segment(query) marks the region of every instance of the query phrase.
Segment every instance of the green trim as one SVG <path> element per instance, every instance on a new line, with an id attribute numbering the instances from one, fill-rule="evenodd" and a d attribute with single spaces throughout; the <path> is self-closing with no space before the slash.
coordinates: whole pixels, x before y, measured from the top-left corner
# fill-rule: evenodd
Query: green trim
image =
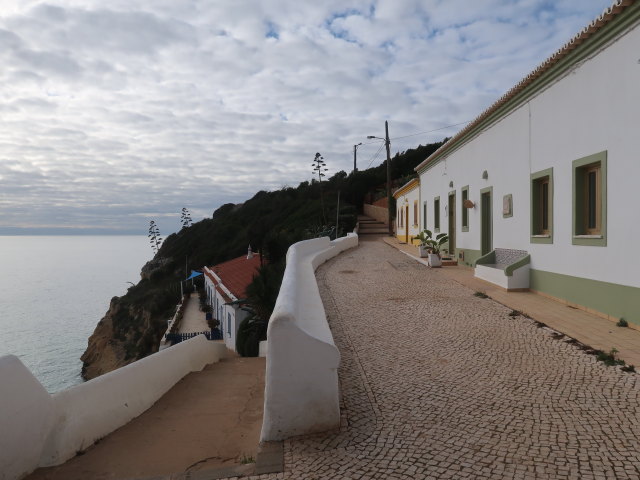
<path id="1" fill-rule="evenodd" d="M 514 271 L 519 268 L 523 267 L 525 265 L 529 264 L 531 259 L 530 255 L 526 255 L 526 256 L 509 265 L 504 268 L 505 275 L 508 276 L 512 276 Z"/>
<path id="2" fill-rule="evenodd" d="M 496 257 L 495 250 L 493 250 L 488 253 L 482 256 L 476 260 L 475 265 L 495 264 L 496 262 Z"/>
<path id="3" fill-rule="evenodd" d="M 422 210 L 423 218 L 423 225 L 421 231 L 427 229 L 428 208 L 428 205 L 426 200 L 424 201 L 423 202 L 423 212 Z"/>
<path id="4" fill-rule="evenodd" d="M 464 202 L 469 199 L 469 184 L 461 188 L 461 232 L 469 232 L 469 213 L 468 209 L 464 206 Z M 466 192 L 466 198 L 464 197 Z"/>
<path id="5" fill-rule="evenodd" d="M 440 219 L 441 221 L 440 214 L 440 196 L 436 196 L 438 197 L 434 197 L 434 232 L 439 233 L 440 231 Z"/>
<path id="6" fill-rule="evenodd" d="M 606 247 L 607 243 L 607 150 L 572 161 L 572 244 L 575 245 Z M 584 178 L 580 168 L 596 163 L 600 163 L 601 213 L 601 238 L 588 238 L 580 237 L 584 231 L 583 218 L 583 200 L 584 190 L 579 180 Z"/>
<path id="7" fill-rule="evenodd" d="M 605 282 L 544 271 L 530 269 L 530 288 L 550 295 L 594 310 L 608 315 L 615 318 L 624 318 L 629 322 L 640 326 L 640 288 Z"/>
<path id="8" fill-rule="evenodd" d="M 480 229 L 481 253 L 486 242 L 490 248 L 487 249 L 487 253 L 493 250 L 493 186 L 481 188 L 480 193 L 481 228 Z M 486 232 L 483 227 L 484 221 L 484 217 L 483 217 L 485 213 L 483 209 L 482 200 L 483 194 L 489 193 L 490 202 L 489 209 L 489 213 L 490 231 Z"/>
<path id="9" fill-rule="evenodd" d="M 530 243 L 543 244 L 553 244 L 553 199 L 554 195 L 553 180 L 553 167 L 530 174 L 530 207 L 531 211 L 530 220 Z M 537 226 L 538 218 L 540 214 L 538 210 L 538 196 L 535 188 L 534 187 L 535 181 L 544 177 L 549 177 L 549 210 L 548 214 L 549 234 L 548 236 L 537 236 L 536 230 Z"/>
<path id="10" fill-rule="evenodd" d="M 432 155 L 433 159 L 426 165 L 416 170 L 420 175 L 432 165 L 454 152 L 502 118 L 535 96 L 556 80 L 570 71 L 576 65 L 592 56 L 601 48 L 613 39 L 623 33 L 640 19 L 640 2 L 636 2 L 634 5 L 627 7 L 623 13 L 618 15 L 581 43 L 578 47 L 568 52 L 552 66 L 529 84 L 499 107 L 484 119 L 476 124 L 464 135 L 448 148 L 436 156 Z"/>
<path id="11" fill-rule="evenodd" d="M 504 213 L 504 207 L 503 210 L 503 218 L 509 218 L 513 217 L 513 196 L 512 194 L 508 194 L 503 196 L 503 205 L 506 198 L 509 198 L 510 206 L 511 208 L 510 213 Z"/>

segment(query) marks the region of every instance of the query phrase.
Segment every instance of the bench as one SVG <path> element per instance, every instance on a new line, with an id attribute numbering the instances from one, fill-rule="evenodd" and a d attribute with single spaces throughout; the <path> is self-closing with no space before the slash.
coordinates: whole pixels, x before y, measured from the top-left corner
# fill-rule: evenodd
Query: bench
<path id="1" fill-rule="evenodd" d="M 513 249 L 497 248 L 476 260 L 475 275 L 476 277 L 487 281 L 497 285 L 509 291 L 528 290 L 529 284 L 530 254 L 526 251 Z"/>

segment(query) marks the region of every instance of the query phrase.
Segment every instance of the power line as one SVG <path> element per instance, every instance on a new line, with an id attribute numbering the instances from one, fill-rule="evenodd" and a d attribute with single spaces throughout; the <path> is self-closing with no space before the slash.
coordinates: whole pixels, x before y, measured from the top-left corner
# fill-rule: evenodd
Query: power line
<path id="1" fill-rule="evenodd" d="M 381 144 L 377 151 L 372 157 L 367 166 L 366 169 L 368 169 L 372 162 L 375 161 L 378 157 L 380 153 L 385 146 L 384 142 L 383 144 Z"/>
<path id="2" fill-rule="evenodd" d="M 466 124 L 470 122 L 472 120 L 468 121 L 467 121 L 451 125 L 428 131 L 420 132 L 408 135 L 397 137 L 392 138 L 389 140 L 394 140 L 406 138 L 434 132 L 457 126 Z"/>
<path id="3" fill-rule="evenodd" d="M 466 121 L 455 124 L 446 126 L 437 129 L 415 133 L 413 134 L 397 137 L 392 138 L 389 140 L 396 140 L 415 136 L 431 133 L 449 128 L 466 124 L 471 121 Z M 368 169 L 371 164 L 377 159 L 385 145 L 383 142 L 380 146 L 376 152 L 371 158 L 366 168 Z M 362 145 L 367 145 L 372 144 L 378 142 L 367 142 Z"/>

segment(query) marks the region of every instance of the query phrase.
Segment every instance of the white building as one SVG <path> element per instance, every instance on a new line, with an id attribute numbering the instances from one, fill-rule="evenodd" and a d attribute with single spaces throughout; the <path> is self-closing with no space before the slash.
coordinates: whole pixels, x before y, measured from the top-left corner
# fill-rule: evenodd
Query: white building
<path id="1" fill-rule="evenodd" d="M 212 307 L 213 317 L 220 322 L 220 327 L 226 347 L 236 351 L 236 339 L 238 328 L 243 319 L 248 316 L 248 312 L 242 309 L 239 301 L 246 299 L 246 289 L 256 275 L 261 263 L 260 255 L 252 253 L 250 247 L 248 255 L 239 257 L 213 266 L 204 268 L 205 280 L 205 286 L 208 302 Z"/>
<path id="2" fill-rule="evenodd" d="M 412 241 L 415 236 L 420 232 L 420 215 L 419 211 L 420 207 L 420 184 L 419 179 L 412 179 L 393 193 L 396 203 L 396 210 L 395 228 L 396 236 L 400 242 L 417 244 L 417 241 Z"/>
<path id="3" fill-rule="evenodd" d="M 640 261 L 635 253 L 640 232 L 640 215 L 633 200 L 640 176 L 640 2 L 623 0 L 616 3 L 415 169 L 420 175 L 420 197 L 426 222 L 422 228 L 450 233 L 450 252 L 455 252 L 459 263 L 474 267 L 480 258 L 498 248 L 522 251 L 529 254 L 527 279 L 530 289 L 613 319 L 622 317 L 640 327 Z M 480 263 L 496 263 L 495 253 L 492 260 L 483 259 Z"/>

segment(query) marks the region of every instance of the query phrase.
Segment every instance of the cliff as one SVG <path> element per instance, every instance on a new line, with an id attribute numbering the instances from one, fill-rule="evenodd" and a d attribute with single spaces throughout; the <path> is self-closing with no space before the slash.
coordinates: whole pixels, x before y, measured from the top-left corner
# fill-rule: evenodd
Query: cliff
<path id="1" fill-rule="evenodd" d="M 339 235 L 352 231 L 355 226 L 357 214 L 366 195 L 386 180 L 386 166 L 382 165 L 350 174 L 338 172 L 320 185 L 317 181 L 303 182 L 297 187 L 285 187 L 272 192 L 260 191 L 252 198 L 240 204 L 226 204 L 217 209 L 212 216 L 168 236 L 154 258 L 142 268 L 140 282 L 130 288 L 123 297 L 113 297 L 108 311 L 96 327 L 81 358 L 83 362 L 82 377 L 90 379 L 156 352 L 170 316 L 175 312 L 175 305 L 179 302 L 181 281 L 185 279 L 190 269 L 198 269 L 219 263 L 244 254 L 249 244 L 267 259 L 272 272 L 263 274 L 270 284 L 279 285 L 278 263 L 283 260 L 289 245 L 300 240 L 313 237 L 338 221 Z M 413 168 L 442 144 L 434 143 L 398 154 L 391 161 L 392 178 L 401 178 L 414 173 Z M 270 297 L 269 288 L 254 281 L 264 297 Z"/>

